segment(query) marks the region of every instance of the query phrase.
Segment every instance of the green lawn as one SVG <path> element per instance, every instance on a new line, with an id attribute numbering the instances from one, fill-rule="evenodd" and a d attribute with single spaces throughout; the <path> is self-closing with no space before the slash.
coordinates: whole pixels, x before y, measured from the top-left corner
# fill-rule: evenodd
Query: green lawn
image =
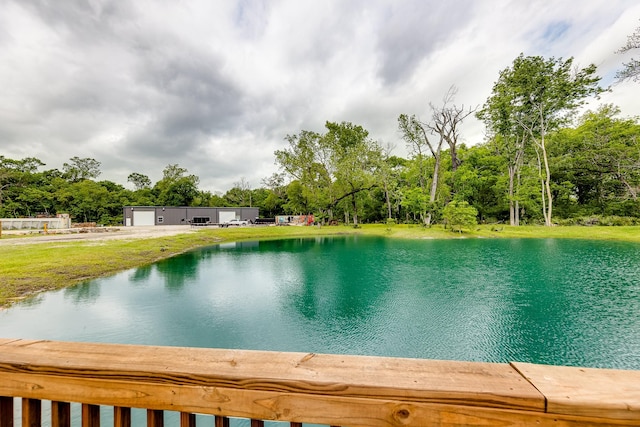
<path id="1" fill-rule="evenodd" d="M 160 238 L 36 243 L 0 245 L 0 307 L 9 305 L 16 300 L 44 291 L 66 287 L 88 279 L 109 275 L 127 269 L 155 262 L 192 249 L 222 242 L 258 239 L 270 239 L 326 235 L 342 235 L 355 234 L 384 236 L 392 238 L 429 239 L 456 238 L 554 238 L 599 239 L 640 242 L 640 227 L 558 227 L 526 226 L 520 227 L 498 226 L 481 226 L 461 234 L 448 231 L 439 226 L 427 228 L 416 225 L 399 225 L 391 227 L 384 225 L 366 225 L 356 229 L 347 226 L 317 227 L 258 227 L 219 229 L 206 229 L 195 232 Z M 21 243 L 27 242 L 29 237 L 19 239 Z M 19 238 L 10 238 L 17 242 Z"/>

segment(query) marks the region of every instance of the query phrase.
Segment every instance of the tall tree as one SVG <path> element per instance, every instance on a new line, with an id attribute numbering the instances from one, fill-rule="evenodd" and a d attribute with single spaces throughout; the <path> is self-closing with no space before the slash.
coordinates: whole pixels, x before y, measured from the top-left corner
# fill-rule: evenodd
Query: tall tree
<path id="1" fill-rule="evenodd" d="M 512 102 L 516 95 L 513 91 L 518 89 L 508 84 L 507 73 L 511 70 L 507 69 L 502 71 L 500 79 L 494 84 L 491 95 L 487 100 L 481 110 L 477 113 L 477 117 L 484 121 L 491 138 L 491 144 L 493 149 L 505 158 L 507 163 L 508 185 L 509 216 L 510 226 L 520 226 L 520 198 L 521 172 L 523 165 L 528 133 L 519 123 L 520 118 L 516 115 L 521 113 Z"/>
<path id="2" fill-rule="evenodd" d="M 349 199 L 348 209 L 353 214 L 354 224 L 357 225 L 358 201 L 359 194 L 378 185 L 377 176 L 379 162 L 382 156 L 380 146 L 368 137 L 368 132 L 360 126 L 347 122 L 338 123 L 326 122 L 327 133 L 323 134 L 303 130 L 297 135 L 289 135 L 285 138 L 289 143 L 289 149 L 275 151 L 276 163 L 289 175 L 294 179 L 295 187 L 289 186 L 287 193 L 289 198 L 288 206 L 292 206 L 294 196 L 296 201 L 295 207 L 305 206 L 321 216 L 326 215 L 331 221 L 335 207 L 344 200 Z"/>
<path id="3" fill-rule="evenodd" d="M 379 167 L 379 173 L 385 200 L 386 210 L 386 216 L 388 220 L 393 218 L 392 198 L 397 192 L 399 176 L 398 165 L 403 164 L 403 159 L 391 155 L 394 146 L 390 144 L 387 144 L 382 153 L 382 158 Z"/>
<path id="4" fill-rule="evenodd" d="M 578 127 L 564 129 L 554 135 L 550 144 L 551 154 L 557 158 L 554 174 L 559 181 L 571 184 L 572 200 L 580 206 L 584 214 L 609 214 L 625 216 L 630 215 L 634 216 L 639 215 L 640 167 L 640 127 L 635 120 L 616 117 L 621 111 L 613 105 L 603 105 L 596 111 L 589 111 L 582 116 Z"/>
<path id="5" fill-rule="evenodd" d="M 451 158 L 451 168 L 454 173 L 460 164 L 458 156 L 458 148 L 460 133 L 460 126 L 464 119 L 476 111 L 472 108 L 465 109 L 464 105 L 458 106 L 453 103 L 458 90 L 456 86 L 452 86 L 444 96 L 442 106 L 437 106 L 430 103 L 432 114 L 432 123 L 428 125 L 431 130 L 442 137 L 448 144 Z"/>
<path id="6" fill-rule="evenodd" d="M 147 189 L 151 187 L 151 181 L 147 175 L 142 174 L 134 172 L 128 176 L 127 181 L 133 184 L 136 190 L 140 190 Z"/>
<path id="7" fill-rule="evenodd" d="M 199 178 L 195 175 L 187 175 L 188 171 L 177 164 L 168 164 L 163 171 L 163 178 L 155 184 L 153 191 L 157 196 L 157 202 L 162 205 L 173 206 L 190 206 L 194 200 L 198 195 L 198 190 Z"/>
<path id="8" fill-rule="evenodd" d="M 350 202 L 350 207 L 354 226 L 358 226 L 359 196 L 364 192 L 378 186 L 379 182 L 379 169 L 382 159 L 382 149 L 377 143 L 369 138 L 369 133 L 361 126 L 346 122 L 338 123 L 326 122 L 327 132 L 323 137 L 328 147 L 330 147 L 335 179 L 335 185 L 338 196 L 332 205 L 348 198 Z"/>
<path id="9" fill-rule="evenodd" d="M 101 163 L 93 158 L 82 158 L 75 156 L 71 158 L 69 163 L 63 163 L 63 171 L 66 178 L 71 182 L 78 182 L 87 179 L 96 179 L 101 173 L 100 169 Z"/>
<path id="10" fill-rule="evenodd" d="M 35 157 L 28 157 L 20 160 L 10 159 L 0 155 L 0 216 L 4 216 L 4 201 L 8 196 L 17 199 L 20 195 L 17 189 L 26 186 L 35 173 L 40 166 L 44 166 L 44 163 Z M 15 205 L 13 209 L 15 215 Z"/>
<path id="11" fill-rule="evenodd" d="M 542 208 L 545 225 L 552 226 L 553 200 L 551 185 L 551 175 L 547 150 L 547 134 L 551 131 L 557 129 L 568 120 L 569 116 L 576 108 L 584 103 L 586 97 L 599 94 L 602 90 L 597 84 L 600 79 L 596 74 L 596 65 L 591 65 L 583 69 L 573 68 L 573 57 L 566 60 L 551 58 L 546 60 L 540 56 L 526 57 L 522 54 L 514 60 L 513 65 L 501 72 L 498 84 L 504 84 L 510 87 L 506 101 L 510 104 L 509 108 L 515 121 L 525 130 L 533 142 L 538 161 L 541 190 Z"/>
<path id="12" fill-rule="evenodd" d="M 427 148 L 433 157 L 435 162 L 434 163 L 430 188 L 428 206 L 425 202 L 420 205 L 425 207 L 421 214 L 424 224 L 428 226 L 431 224 L 438 186 L 442 154 L 442 150 L 445 140 L 442 133 L 437 134 L 436 141 L 432 140 L 429 135 L 432 133 L 432 126 L 417 119 L 415 115 L 408 116 L 405 114 L 401 114 L 398 119 L 399 128 L 407 144 L 410 151 L 414 156 L 419 165 L 420 183 L 422 194 L 426 194 L 424 183 L 424 174 L 423 167 L 426 163 L 425 155 Z M 423 196 L 415 199 L 424 200 Z"/>
<path id="13" fill-rule="evenodd" d="M 289 144 L 288 148 L 275 151 L 276 163 L 293 180 L 288 187 L 295 183 L 293 188 L 287 188 L 286 192 L 288 197 L 294 196 L 296 203 L 289 199 L 290 213 L 315 213 L 321 216 L 326 214 L 331 220 L 332 214 L 331 205 L 334 200 L 333 192 L 334 170 L 330 149 L 327 145 L 321 134 L 312 131 L 302 130 L 299 134 L 287 135 L 285 139 Z M 311 211 L 299 211 L 303 207 Z"/>
<path id="14" fill-rule="evenodd" d="M 629 79 L 636 81 L 640 81 L 640 60 L 634 58 L 630 58 L 629 62 L 623 63 L 623 68 L 616 73 L 616 79 L 619 81 L 623 81 Z M 618 53 L 624 53 L 640 49 L 640 27 L 637 27 L 633 33 L 629 36 L 625 45 L 616 52 Z"/>

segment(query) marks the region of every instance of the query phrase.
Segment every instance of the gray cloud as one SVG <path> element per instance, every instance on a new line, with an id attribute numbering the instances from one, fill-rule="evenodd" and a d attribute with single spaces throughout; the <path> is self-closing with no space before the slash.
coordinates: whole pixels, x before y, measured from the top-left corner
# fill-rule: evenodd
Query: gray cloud
<path id="1" fill-rule="evenodd" d="M 459 87 L 457 102 L 472 106 L 484 103 L 498 74 L 520 53 L 575 57 L 580 65 L 592 62 L 602 66 L 601 74 L 612 75 L 620 62 L 613 53 L 636 27 L 640 8 L 633 0 L 593 1 L 577 7 L 569 0 L 555 2 L 502 0 L 448 2 L 375 0 L 300 2 L 296 0 L 217 2 L 203 0 L 163 1 L 68 0 L 61 2 L 30 0 L 0 0 L 0 82 L 0 155 L 15 158 L 35 156 L 55 168 L 74 156 L 97 158 L 102 164 L 102 177 L 125 185 L 127 174 L 139 171 L 158 181 L 165 165 L 177 163 L 199 176 L 203 190 L 224 191 L 243 177 L 255 187 L 275 170 L 273 151 L 285 147 L 284 137 L 304 129 L 322 131 L 325 121 L 352 121 L 365 127 L 374 139 L 395 144 L 401 156 L 404 144 L 399 138 L 395 122 L 399 113 L 426 115 L 429 101 L 438 102 L 452 83 Z M 640 115 L 637 97 L 638 85 L 626 86 L 607 94 L 606 102 L 619 102 L 624 115 Z M 470 118 L 462 135 L 467 143 L 478 143 L 483 137 L 481 125 Z"/>
<path id="2" fill-rule="evenodd" d="M 380 73 L 385 82 L 392 84 L 402 82 L 414 73 L 419 63 L 428 59 L 434 51 L 443 45 L 448 40 L 456 37 L 457 32 L 466 26 L 473 15 L 474 6 L 478 2 L 468 1 L 459 1 L 454 3 L 435 1 L 410 0 L 401 2 L 392 2 L 381 16 L 380 29 L 378 36 L 378 45 L 381 51 L 382 61 Z"/>

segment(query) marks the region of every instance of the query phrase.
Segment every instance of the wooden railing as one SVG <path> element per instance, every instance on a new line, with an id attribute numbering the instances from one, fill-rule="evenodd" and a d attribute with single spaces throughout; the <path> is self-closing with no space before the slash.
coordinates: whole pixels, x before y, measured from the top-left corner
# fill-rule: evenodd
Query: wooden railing
<path id="1" fill-rule="evenodd" d="M 147 426 L 163 426 L 163 411 L 178 411 L 181 426 L 195 426 L 195 414 L 213 414 L 215 427 L 228 425 L 230 416 L 249 419 L 252 427 L 263 425 L 264 420 L 288 421 L 294 427 L 304 422 L 335 426 L 567 426 L 640 425 L 640 371 L 628 371 L 546 366 L 523 363 L 500 364 L 336 355 L 81 343 L 0 339 L 0 427 L 13 427 L 17 398 L 21 398 L 22 426 L 41 425 L 41 400 L 51 401 L 51 426 L 70 426 L 70 402 L 81 403 L 82 426 L 97 426 L 100 422 L 100 406 L 113 407 L 114 426 L 130 426 L 132 408 L 147 409 Z"/>

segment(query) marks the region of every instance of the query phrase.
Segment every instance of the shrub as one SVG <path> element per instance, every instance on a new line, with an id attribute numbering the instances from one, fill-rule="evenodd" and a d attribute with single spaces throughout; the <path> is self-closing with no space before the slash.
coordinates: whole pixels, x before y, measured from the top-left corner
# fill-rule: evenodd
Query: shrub
<path id="1" fill-rule="evenodd" d="M 453 201 L 446 205 L 443 211 L 443 215 L 446 222 L 451 228 L 452 231 L 462 232 L 462 228 L 468 228 L 477 225 L 477 217 L 478 213 L 476 209 L 465 201 Z"/>

